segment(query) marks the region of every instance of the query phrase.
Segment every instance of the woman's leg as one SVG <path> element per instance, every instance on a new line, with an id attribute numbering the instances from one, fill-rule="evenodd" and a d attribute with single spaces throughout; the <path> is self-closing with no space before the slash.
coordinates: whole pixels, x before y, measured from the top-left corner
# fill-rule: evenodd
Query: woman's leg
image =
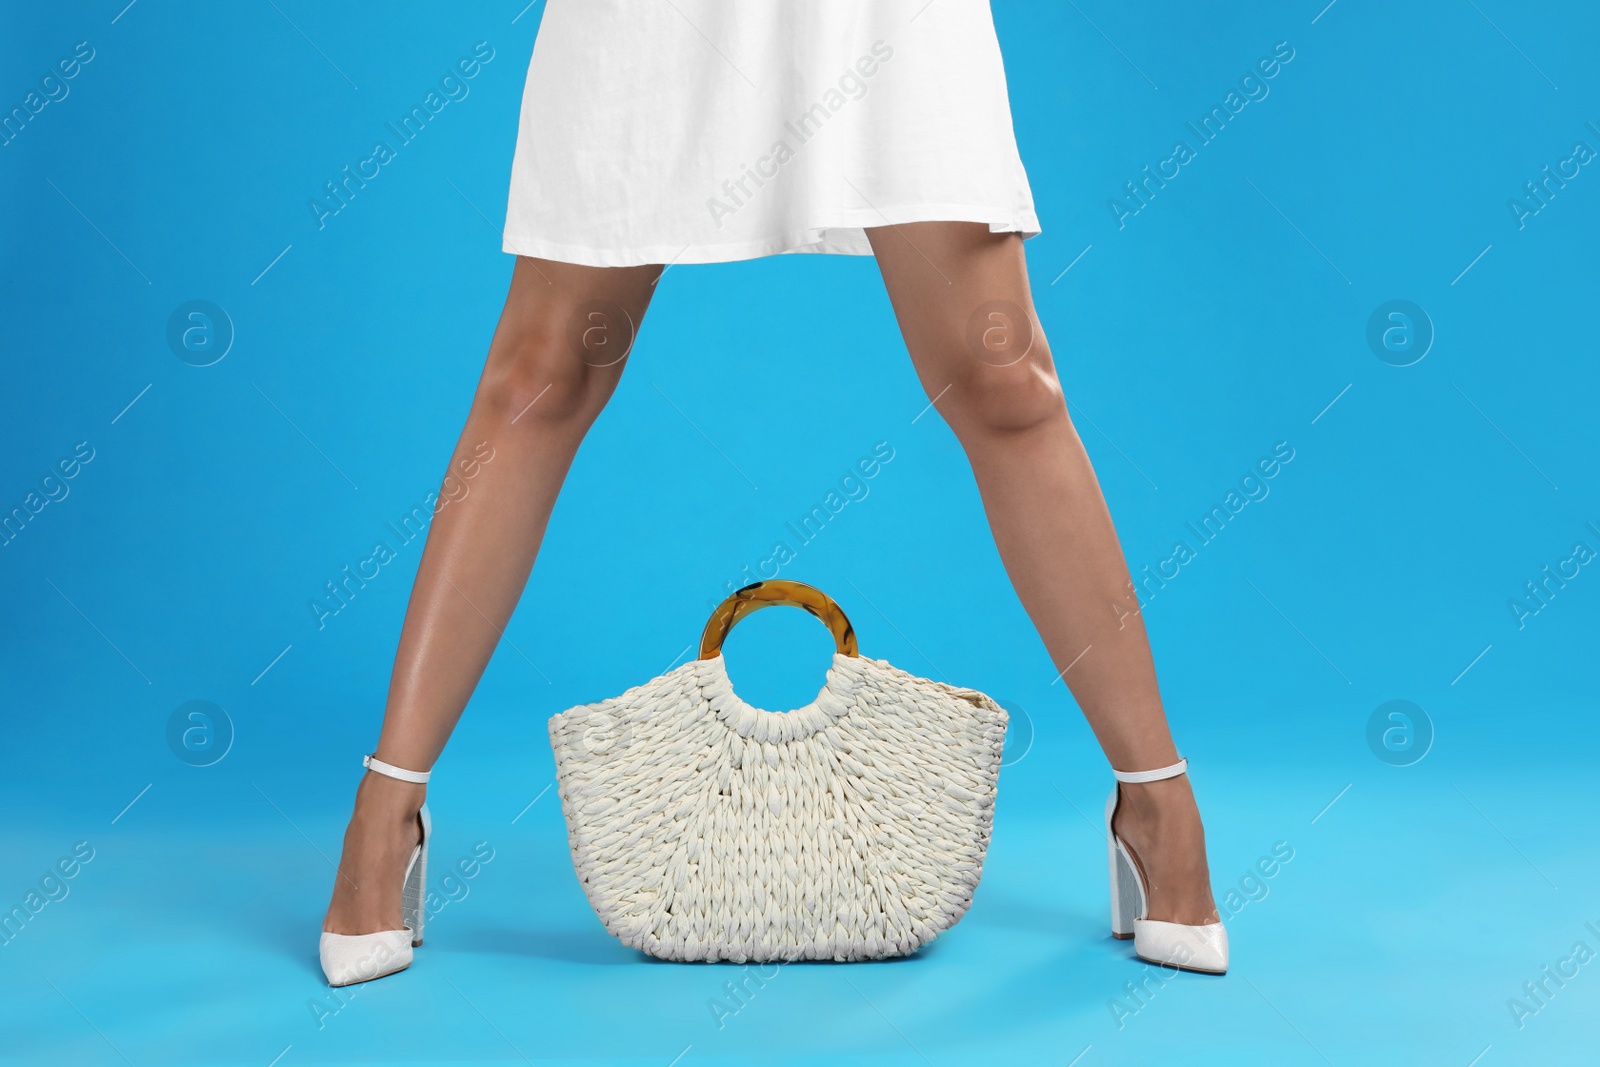
<path id="1" fill-rule="evenodd" d="M 1119 770 L 1147 770 L 1173 764 L 1178 757 L 1163 711 L 1148 642 L 1126 564 L 1094 472 L 1072 423 L 1042 329 L 1034 312 L 1020 235 L 991 233 L 984 224 L 939 222 L 868 230 L 898 321 L 920 381 L 960 441 L 970 461 L 1002 561 L 1028 614 L 1110 761 Z M 1124 785 L 1115 828 L 1139 857 L 1150 884 L 1149 918 L 1194 925 L 1218 920 L 1209 885 L 1202 827 L 1187 775 L 1148 784 Z"/>
<path id="2" fill-rule="evenodd" d="M 576 449 L 619 381 L 627 349 L 649 303 L 661 267 L 593 268 L 520 257 L 463 432 L 452 455 L 440 497 L 447 501 L 431 522 L 399 642 L 376 756 L 403 769 L 431 769 L 483 672 L 527 581 L 551 511 Z M 405 864 L 421 833 L 416 817 L 426 788 L 368 772 L 360 783 L 324 930 L 354 935 L 396 928 Z"/>

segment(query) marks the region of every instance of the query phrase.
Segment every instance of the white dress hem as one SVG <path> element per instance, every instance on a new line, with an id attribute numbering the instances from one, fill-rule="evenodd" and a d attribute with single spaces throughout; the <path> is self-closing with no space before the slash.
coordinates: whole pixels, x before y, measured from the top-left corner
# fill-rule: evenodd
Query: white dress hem
<path id="1" fill-rule="evenodd" d="M 868 256 L 874 254 L 864 229 L 930 221 L 970 222 L 987 224 L 993 233 L 1018 232 L 1026 239 L 1039 235 L 1041 228 L 1034 211 L 954 204 L 920 204 L 842 212 L 833 220 L 793 232 L 727 244 L 696 244 L 680 247 L 603 248 L 556 243 L 522 232 L 504 231 L 502 249 L 506 253 L 580 265 L 603 267 L 724 263 L 754 259 L 777 254 L 808 253 Z"/>

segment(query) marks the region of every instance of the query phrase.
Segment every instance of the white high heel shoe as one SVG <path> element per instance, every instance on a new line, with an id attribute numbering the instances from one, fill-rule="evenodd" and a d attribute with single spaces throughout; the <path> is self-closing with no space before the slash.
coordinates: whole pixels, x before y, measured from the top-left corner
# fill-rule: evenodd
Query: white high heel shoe
<path id="1" fill-rule="evenodd" d="M 1221 922 L 1195 926 L 1147 919 L 1147 890 L 1139 869 L 1125 843 L 1115 834 L 1112 825 L 1120 794 L 1120 785 L 1114 787 L 1106 805 L 1106 831 L 1108 841 L 1112 930 L 1114 937 L 1121 939 L 1133 938 L 1136 956 L 1149 962 L 1207 974 L 1223 974 L 1227 971 L 1229 953 L 1226 929 Z M 1145 783 L 1175 777 L 1186 772 L 1187 760 L 1181 759 L 1177 764 L 1155 770 L 1138 772 L 1113 771 L 1118 783 Z"/>
<path id="2" fill-rule="evenodd" d="M 425 803 L 419 811 L 422 836 L 408 863 L 403 885 L 401 929 L 356 935 L 322 932 L 319 945 L 321 965 L 330 986 L 339 987 L 368 981 L 403 970 L 413 962 L 413 948 L 422 944 L 424 930 L 427 853 L 431 822 Z M 362 765 L 376 772 L 405 782 L 425 785 L 431 772 L 415 772 L 393 766 L 368 755 Z"/>

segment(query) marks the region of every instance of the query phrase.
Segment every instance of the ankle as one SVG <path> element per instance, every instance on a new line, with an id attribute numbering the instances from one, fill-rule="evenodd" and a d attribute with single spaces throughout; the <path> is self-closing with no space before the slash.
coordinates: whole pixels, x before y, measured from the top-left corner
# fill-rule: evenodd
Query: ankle
<path id="1" fill-rule="evenodd" d="M 1169 820 L 1195 810 L 1195 804 L 1192 791 L 1186 777 L 1180 776 L 1174 778 L 1145 783 L 1119 783 L 1119 810 L 1125 811 L 1143 821 L 1157 822 Z"/>
<path id="2" fill-rule="evenodd" d="M 356 817 L 386 823 L 409 824 L 416 819 L 426 798 L 426 785 L 403 782 L 369 771 L 358 786 L 356 802 Z"/>

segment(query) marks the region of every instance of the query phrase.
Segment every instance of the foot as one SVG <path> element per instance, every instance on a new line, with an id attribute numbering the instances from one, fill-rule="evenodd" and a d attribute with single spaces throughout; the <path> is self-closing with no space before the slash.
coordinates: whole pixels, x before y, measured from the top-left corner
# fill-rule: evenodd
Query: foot
<path id="1" fill-rule="evenodd" d="M 369 771 L 359 785 L 354 812 L 345 835 L 332 900 L 323 925 L 324 932 L 358 935 L 401 928 L 403 882 L 410 857 L 422 838 L 419 812 L 425 798 L 426 786 L 397 780 Z"/>
<path id="2" fill-rule="evenodd" d="M 1149 783 L 1121 783 L 1119 799 L 1112 822 L 1114 832 L 1122 839 L 1144 879 L 1147 890 L 1147 919 L 1195 926 L 1221 921 L 1210 888 L 1203 829 L 1188 777 L 1183 775 Z"/>

